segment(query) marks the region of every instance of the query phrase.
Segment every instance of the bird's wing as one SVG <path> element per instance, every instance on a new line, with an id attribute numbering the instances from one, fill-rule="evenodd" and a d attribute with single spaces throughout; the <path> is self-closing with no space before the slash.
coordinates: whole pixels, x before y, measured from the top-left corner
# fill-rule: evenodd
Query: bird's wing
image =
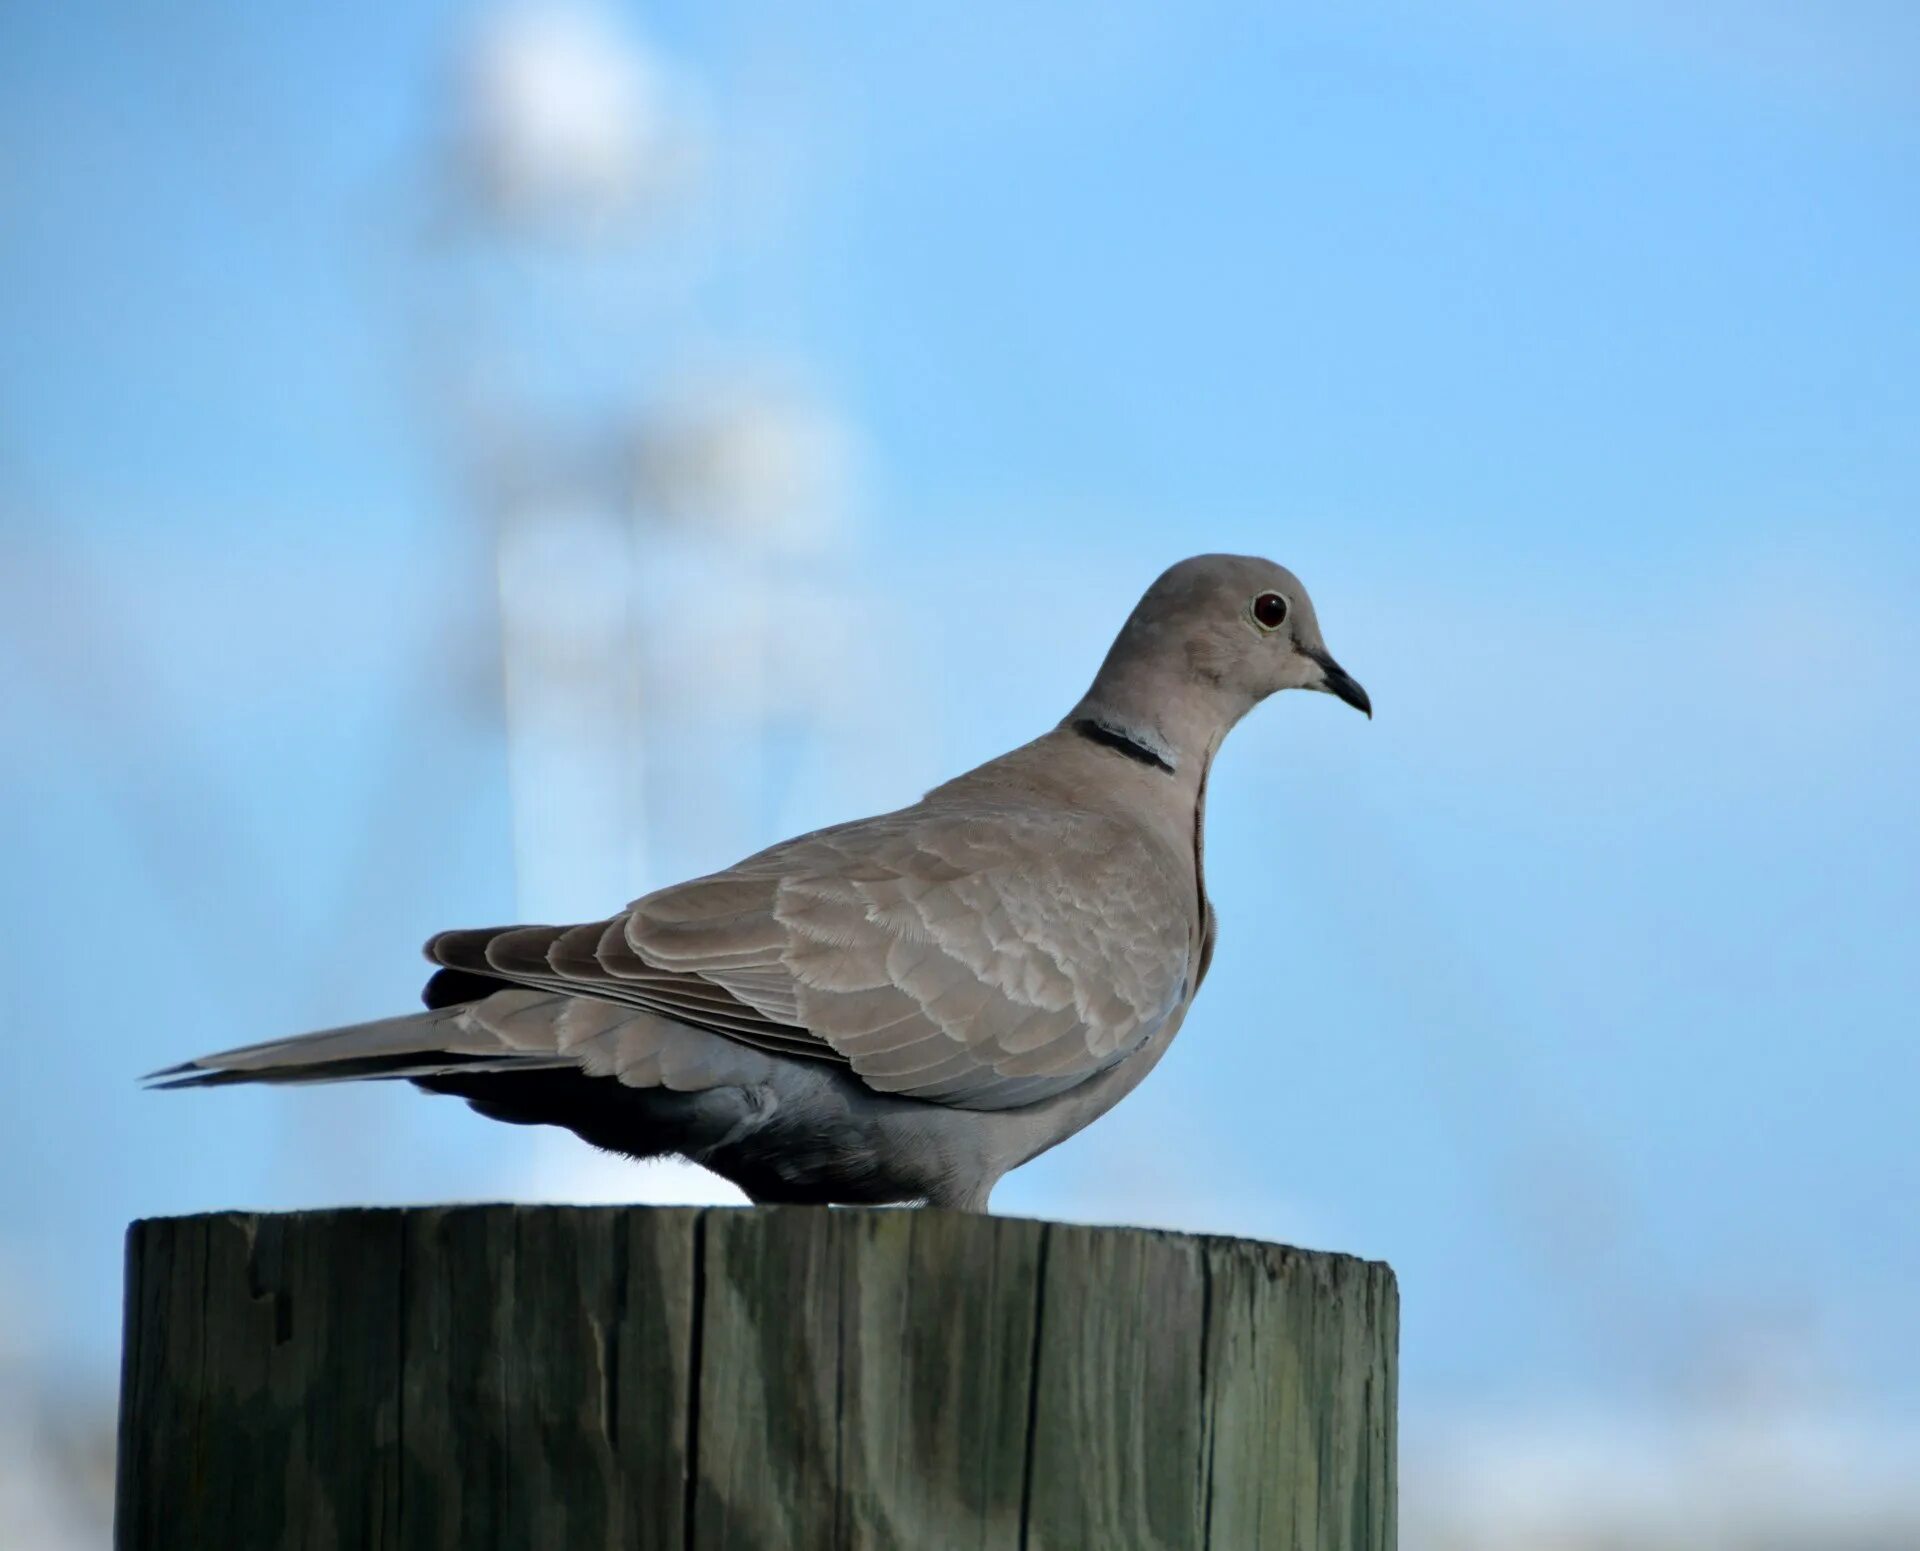
<path id="1" fill-rule="evenodd" d="M 965 805 L 926 805 L 800 837 L 720 872 L 648 895 L 612 921 L 574 928 L 539 927 L 443 934 L 427 950 L 437 962 L 525 984 L 624 1002 L 765 1050 L 841 1063 L 872 1089 L 974 1109 L 1001 1109 L 1038 1101 L 1075 1085 L 1139 1048 L 1182 1004 L 1190 971 L 1191 882 L 1141 835 L 1119 821 L 1091 813 L 976 802 Z"/>

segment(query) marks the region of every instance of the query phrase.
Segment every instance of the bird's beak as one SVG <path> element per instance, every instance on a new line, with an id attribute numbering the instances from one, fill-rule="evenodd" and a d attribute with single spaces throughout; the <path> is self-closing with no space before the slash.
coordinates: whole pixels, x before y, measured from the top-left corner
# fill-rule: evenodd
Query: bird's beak
<path id="1" fill-rule="evenodd" d="M 1371 718 L 1370 698 L 1364 688 L 1341 667 L 1326 651 L 1319 649 L 1303 649 L 1305 654 L 1320 667 L 1322 674 L 1320 682 L 1308 687 L 1333 695 Z"/>

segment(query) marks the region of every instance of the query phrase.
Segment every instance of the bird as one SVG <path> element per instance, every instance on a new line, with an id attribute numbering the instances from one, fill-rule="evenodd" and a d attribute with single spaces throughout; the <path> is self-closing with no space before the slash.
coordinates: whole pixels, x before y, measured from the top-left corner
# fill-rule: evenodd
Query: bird
<path id="1" fill-rule="evenodd" d="M 925 1205 L 983 1212 L 999 1179 L 1100 1118 L 1148 1076 L 1177 1034 L 1214 958 L 1218 924 L 1204 882 L 1204 819 L 1210 767 L 1228 731 L 1261 701 L 1288 688 L 1325 692 L 1372 717 L 1370 697 L 1327 651 L 1312 601 L 1293 572 L 1259 557 L 1213 554 L 1181 560 L 1156 578 L 1125 621 L 1086 693 L 1050 731 L 935 788 L 910 807 L 801 834 L 717 872 L 653 891 L 604 921 L 444 931 L 430 940 L 423 1011 L 206 1055 L 146 1078 L 159 1087 L 386 1079 L 465 1099 L 480 1114 L 506 1123 L 563 1126 L 590 1144 L 638 1159 L 682 1156 L 726 1178 L 756 1204 Z"/>

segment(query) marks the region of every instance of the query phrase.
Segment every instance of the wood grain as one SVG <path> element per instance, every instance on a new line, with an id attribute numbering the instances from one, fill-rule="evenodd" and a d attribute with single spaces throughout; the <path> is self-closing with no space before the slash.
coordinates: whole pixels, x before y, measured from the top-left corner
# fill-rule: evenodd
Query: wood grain
<path id="1" fill-rule="evenodd" d="M 924 1211 L 601 1209 L 494 1206 L 149 1219 L 129 1230 L 116 1544 L 127 1551 L 224 1546 L 462 1551 L 482 1547 L 1063 1551 L 1067 1548 L 1390 1548 L 1394 1543 L 1396 1287 L 1385 1265 L 1243 1241 Z"/>

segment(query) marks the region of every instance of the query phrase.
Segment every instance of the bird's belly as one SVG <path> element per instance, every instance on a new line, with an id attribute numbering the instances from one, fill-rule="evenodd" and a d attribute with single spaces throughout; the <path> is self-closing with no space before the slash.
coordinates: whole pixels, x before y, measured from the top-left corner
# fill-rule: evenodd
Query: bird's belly
<path id="1" fill-rule="evenodd" d="M 1191 999 L 1191 995 L 1177 1008 L 1153 1037 L 1122 1060 L 1071 1089 L 1026 1110 L 1005 1112 L 1007 1120 L 1019 1119 L 1024 1124 L 1006 1140 L 1020 1149 L 1005 1166 L 1018 1167 L 1082 1130 L 1108 1112 L 1140 1084 L 1161 1059 L 1182 1024 Z"/>
<path id="2" fill-rule="evenodd" d="M 694 1157 L 761 1203 L 875 1205 L 951 1198 L 957 1184 L 988 1190 L 996 1179 L 1082 1130 L 1120 1102 L 1157 1064 L 1185 1019 L 1182 1004 L 1147 1043 L 1110 1068 L 1043 1102 L 1006 1110 L 973 1110 L 876 1093 L 845 1072 L 810 1063 L 803 1073 L 788 1067 L 777 1090 L 765 1090 L 751 1117 Z"/>
<path id="3" fill-rule="evenodd" d="M 988 1168 L 996 1117 L 959 1111 L 935 1104 L 871 1093 L 843 1074 L 815 1067 L 806 1091 L 771 1094 L 753 1123 L 706 1150 L 696 1160 L 738 1186 L 758 1203 L 880 1205 L 940 1198 L 956 1177 L 972 1178 Z"/>

